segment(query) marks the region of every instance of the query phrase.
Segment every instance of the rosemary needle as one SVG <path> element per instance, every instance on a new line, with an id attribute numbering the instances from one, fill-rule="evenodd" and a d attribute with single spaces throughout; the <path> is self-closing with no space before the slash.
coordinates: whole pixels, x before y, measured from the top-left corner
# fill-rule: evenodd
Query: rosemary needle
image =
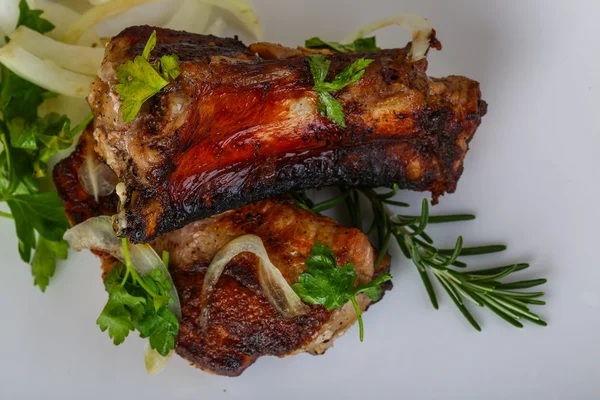
<path id="1" fill-rule="evenodd" d="M 341 193 L 331 199 L 315 205 L 303 192 L 292 192 L 292 197 L 299 206 L 316 214 L 344 203 L 348 209 L 353 225 L 362 230 L 364 216 L 361 212 L 361 197 L 369 201 L 372 214 L 369 226 L 365 233 L 376 237 L 379 251 L 375 261 L 376 267 L 382 261 L 393 238 L 404 255 L 413 262 L 422 280 L 431 303 L 436 310 L 439 306 L 436 293 L 432 281 L 433 277 L 448 295 L 462 314 L 475 329 L 480 331 L 481 327 L 467 307 L 468 303 L 488 309 L 512 325 L 521 328 L 524 320 L 543 326 L 548 324 L 529 309 L 529 305 L 544 305 L 545 301 L 539 300 L 545 293 L 521 291 L 546 284 L 546 279 L 536 279 L 506 282 L 500 280 L 530 267 L 523 263 L 477 270 L 466 270 L 467 264 L 457 259 L 460 257 L 489 254 L 506 250 L 506 245 L 493 245 L 473 247 L 463 247 L 463 238 L 459 236 L 453 249 L 438 249 L 426 231 L 429 224 L 451 223 L 474 220 L 476 216 L 469 214 L 430 216 L 428 200 L 423 200 L 420 215 L 406 215 L 393 213 L 388 207 L 410 207 L 407 203 L 392 200 L 399 190 L 398 185 L 394 185 L 391 191 L 381 194 L 372 189 L 364 188 L 339 188 Z"/>

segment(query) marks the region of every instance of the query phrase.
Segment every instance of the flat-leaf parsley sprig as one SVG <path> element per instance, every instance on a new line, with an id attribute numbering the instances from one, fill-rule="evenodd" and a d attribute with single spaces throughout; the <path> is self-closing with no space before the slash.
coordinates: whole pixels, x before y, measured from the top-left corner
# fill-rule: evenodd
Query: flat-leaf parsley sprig
<path id="1" fill-rule="evenodd" d="M 174 348 L 175 338 L 179 332 L 179 322 L 176 315 L 167 305 L 174 300 L 169 295 L 172 285 L 168 275 L 158 269 L 154 269 L 148 274 L 141 276 L 135 270 L 130 259 L 127 239 L 122 239 L 122 243 L 125 260 L 125 264 L 117 264 L 107 275 L 104 281 L 105 287 L 109 295 L 108 301 L 97 320 L 97 324 L 103 332 L 107 330 L 115 345 L 121 344 L 128 335 L 130 331 L 137 330 L 142 338 L 149 338 L 150 346 L 163 356 L 167 356 Z M 163 262 L 168 262 L 168 256 L 163 255 Z"/>
<path id="2" fill-rule="evenodd" d="M 360 307 L 355 297 L 362 292 L 374 301 L 379 301 L 382 293 L 381 284 L 391 279 L 391 275 L 387 273 L 380 275 L 372 281 L 355 287 L 356 279 L 356 273 L 352 264 L 348 263 L 338 269 L 335 255 L 327 245 L 316 242 L 311 250 L 309 258 L 305 262 L 307 272 L 300 275 L 298 282 L 293 284 L 292 288 L 302 300 L 310 304 L 321 304 L 329 311 L 343 306 L 350 300 L 356 313 L 359 325 L 360 340 L 363 341 L 364 335 L 364 327 Z"/>
<path id="3" fill-rule="evenodd" d="M 318 111 L 336 124 L 341 127 L 346 127 L 344 113 L 342 104 L 332 96 L 331 92 L 340 90 L 353 83 L 361 79 L 364 74 L 365 70 L 374 60 L 362 58 L 357 60 L 353 63 L 337 74 L 332 82 L 325 82 L 331 62 L 321 55 L 313 55 L 308 58 L 309 68 L 314 80 L 313 90 L 317 93 L 318 99 Z"/>
<path id="4" fill-rule="evenodd" d="M 4 66 L 0 64 L 0 111 L 2 115 L 0 119 L 0 202 L 6 202 L 11 212 L 0 212 L 0 216 L 14 220 L 18 242 L 18 248 L 21 259 L 30 264 L 35 284 L 44 292 L 55 272 L 58 259 L 66 259 L 68 254 L 68 244 L 62 238 L 69 225 L 64 213 L 64 206 L 55 191 L 46 191 L 39 178 L 48 176 L 48 162 L 58 151 L 66 149 L 72 145 L 76 135 L 82 131 L 91 119 L 91 114 L 72 129 L 68 116 L 52 113 L 42 116 L 38 115 L 38 107 L 47 99 L 57 95 L 22 78 Z M 43 10 L 30 9 L 25 0 L 20 0 L 18 26 L 25 26 L 40 33 L 47 33 L 53 29 L 54 25 L 42 17 Z"/>
<path id="5" fill-rule="evenodd" d="M 150 53 L 157 44 L 156 31 L 153 31 L 146 44 L 141 56 L 136 56 L 133 62 L 129 60 L 117 68 L 116 73 L 119 83 L 115 87 L 115 91 L 119 94 L 122 101 L 120 111 L 123 121 L 128 122 L 132 121 L 138 113 L 144 102 L 152 97 L 159 92 L 173 80 L 177 78 L 181 73 L 177 55 L 166 55 L 152 63 L 149 62 Z"/>
<path id="6" fill-rule="evenodd" d="M 342 44 L 337 42 L 325 41 L 317 37 L 313 37 L 305 41 L 305 47 L 312 49 L 328 48 L 341 53 L 356 52 L 374 52 L 381 49 L 376 45 L 376 38 L 374 35 L 373 37 L 359 38 L 350 44 Z"/>
<path id="7" fill-rule="evenodd" d="M 530 305 L 545 305 L 544 301 L 540 299 L 545 293 L 522 291 L 546 283 L 546 278 L 508 282 L 500 281 L 516 272 L 529 268 L 529 264 L 522 263 L 476 270 L 466 270 L 467 264 L 457 258 L 461 257 L 487 254 L 505 250 L 507 246 L 499 245 L 472 247 L 463 247 L 463 238 L 458 236 L 455 247 L 451 249 L 438 249 L 425 230 L 429 224 L 444 223 L 473 220 L 475 216 L 469 214 L 430 216 L 427 199 L 423 201 L 420 215 L 414 216 L 393 213 L 388 207 L 408 207 L 408 204 L 394 200 L 399 188 L 395 184 L 391 192 L 380 194 L 371 189 L 339 188 L 340 194 L 331 199 L 315 204 L 302 192 L 296 192 L 291 195 L 300 207 L 318 213 L 345 203 L 355 226 L 362 230 L 361 199 L 366 198 L 372 211 L 372 220 L 365 233 L 376 236 L 379 253 L 375 262 L 376 266 L 380 263 L 387 251 L 392 239 L 395 239 L 406 258 L 412 260 L 417 269 L 434 308 L 438 310 L 438 300 L 431 278 L 435 279 L 449 296 L 463 315 L 476 330 L 482 329 L 466 306 L 467 302 L 489 309 L 503 319 L 516 327 L 523 328 L 522 319 L 545 327 L 547 323 L 529 309 Z"/>

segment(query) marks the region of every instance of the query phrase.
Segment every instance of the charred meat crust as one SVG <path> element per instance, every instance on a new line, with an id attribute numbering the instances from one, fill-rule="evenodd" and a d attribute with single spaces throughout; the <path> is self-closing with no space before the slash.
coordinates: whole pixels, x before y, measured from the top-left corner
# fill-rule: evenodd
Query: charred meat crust
<path id="1" fill-rule="evenodd" d="M 214 301 L 210 304 L 211 314 L 210 326 L 203 332 L 198 323 L 201 313 L 200 294 L 206 266 L 195 265 L 187 270 L 178 269 L 172 274 L 181 299 L 183 316 L 180 328 L 180 334 L 176 342 L 176 351 L 193 365 L 209 372 L 229 376 L 238 376 L 261 356 L 270 355 L 282 357 L 302 350 L 318 333 L 322 325 L 332 318 L 335 311 L 327 311 L 323 306 L 311 306 L 311 311 L 305 315 L 289 319 L 281 317 L 264 296 L 258 282 L 255 257 L 241 255 L 227 266 L 215 289 Z M 382 286 L 385 292 L 391 288 L 391 284 Z M 368 302 L 363 298 L 364 309 L 368 308 Z M 389 269 L 389 262 L 382 270 Z M 325 351 L 331 344 L 325 343 Z"/>
<path id="2" fill-rule="evenodd" d="M 262 201 L 190 224 L 180 230 L 163 235 L 151 243 L 158 252 L 169 251 L 171 255 L 170 269 L 181 300 L 183 318 L 180 322 L 180 333 L 176 340 L 176 352 L 195 366 L 212 373 L 236 377 L 260 357 L 266 355 L 283 356 L 305 351 L 314 354 L 321 354 L 331 347 L 334 340 L 352 326 L 356 319 L 351 305 L 330 312 L 320 306 L 311 306 L 308 314 L 291 319 L 282 318 L 266 299 L 258 283 L 255 256 L 248 254 L 239 255 L 226 267 L 213 296 L 208 327 L 206 332 L 199 327 L 199 319 L 201 312 L 200 293 L 205 273 L 215 252 L 232 239 L 243 234 L 254 234 L 261 237 L 271 259 L 289 283 L 297 281 L 299 275 L 305 271 L 304 263 L 314 242 L 319 241 L 331 247 L 340 265 L 350 262 L 355 265 L 358 284 L 368 282 L 389 269 L 390 260 L 387 256 L 377 270 L 373 270 L 374 252 L 365 235 L 356 229 L 344 227 L 325 217 L 318 217 L 297 207 L 289 199 L 279 199 Z M 116 212 L 117 200 L 115 194 L 100 198 L 99 205 L 82 187 L 78 173 L 86 157 L 94 155 L 91 127 L 83 133 L 75 152 L 55 166 L 54 177 L 59 195 L 64 201 L 68 218 L 74 225 L 97 215 L 111 215 Z M 101 257 L 104 273 L 108 271 L 117 263 L 110 255 L 95 252 Z M 366 310 L 373 302 L 362 294 L 358 299 L 361 309 Z M 390 281 L 382 285 L 384 291 L 393 288 Z"/>
<path id="3" fill-rule="evenodd" d="M 477 82 L 458 76 L 430 80 L 426 75 L 427 61 L 409 62 L 407 56 L 410 46 L 366 54 L 326 54 L 331 64 L 328 80 L 358 58 L 365 56 L 375 59 L 361 80 L 333 94 L 344 106 L 348 128 L 341 129 L 316 111 L 317 100 L 306 57 L 287 52 L 285 59 L 259 59 L 235 39 L 223 39 L 156 28 L 158 43 L 152 57 L 176 53 L 180 58 L 182 75 L 147 102 L 134 122 L 123 123 L 118 114 L 118 97 L 114 91 L 116 82 L 114 70 L 125 61 L 141 53 L 143 46 L 154 27 L 129 27 L 109 43 L 100 75 L 93 85 L 89 100 L 95 116 L 98 151 L 126 186 L 126 198 L 120 209 L 116 225 L 119 234 L 138 242 L 146 242 L 159 235 L 179 228 L 190 222 L 261 199 L 283 194 L 290 190 L 331 185 L 366 186 L 390 186 L 395 183 L 412 190 L 431 191 L 435 199 L 446 192 L 453 192 L 461 174 L 468 145 L 486 110 Z"/>

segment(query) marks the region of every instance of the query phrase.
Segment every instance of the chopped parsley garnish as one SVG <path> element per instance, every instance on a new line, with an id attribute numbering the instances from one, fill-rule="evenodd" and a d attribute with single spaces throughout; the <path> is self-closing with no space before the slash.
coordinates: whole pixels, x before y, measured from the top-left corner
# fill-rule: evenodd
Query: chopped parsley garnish
<path id="1" fill-rule="evenodd" d="M 310 304 L 321 304 L 329 311 L 343 306 L 350 300 L 356 312 L 359 325 L 360 338 L 363 342 L 364 334 L 364 328 L 360 308 L 356 299 L 357 294 L 364 293 L 374 301 L 380 300 L 382 290 L 380 284 L 391 279 L 391 275 L 387 273 L 379 276 L 371 282 L 355 287 L 356 273 L 352 264 L 348 263 L 338 269 L 335 255 L 327 245 L 315 243 L 305 264 L 308 272 L 300 275 L 298 282 L 293 284 L 292 288 L 302 300 Z"/>
<path id="2" fill-rule="evenodd" d="M 140 337 L 149 339 L 150 346 L 164 356 L 174 349 L 175 338 L 179 332 L 179 322 L 175 314 L 169 309 L 168 304 L 174 300 L 169 295 L 172 285 L 168 276 L 162 270 L 154 269 L 148 275 L 140 276 L 133 267 L 129 255 L 127 239 L 122 239 L 125 258 L 125 264 L 118 264 L 107 275 L 104 281 L 105 287 L 109 295 L 108 301 L 97 320 L 97 324 L 103 332 L 107 330 L 110 337 L 115 345 L 123 343 L 130 331 L 136 330 L 140 333 Z"/>
<path id="3" fill-rule="evenodd" d="M 344 128 L 346 127 L 344 114 L 342 105 L 330 92 L 340 90 L 362 78 L 366 68 L 375 60 L 362 58 L 357 60 L 335 76 L 333 82 L 325 82 L 331 62 L 321 55 L 313 55 L 308 58 L 310 70 L 313 76 L 314 82 L 313 90 L 317 91 L 318 101 L 318 111 L 339 126 Z"/>
<path id="4" fill-rule="evenodd" d="M 51 22 L 41 17 L 43 11 L 36 9 L 30 9 L 26 0 L 21 0 L 19 3 L 19 8 L 20 12 L 18 20 L 17 26 L 25 26 L 40 33 L 46 33 L 54 29 L 56 27 Z"/>
<path id="5" fill-rule="evenodd" d="M 328 48 L 341 53 L 356 52 L 374 52 L 381 49 L 376 45 L 376 38 L 374 37 L 361 38 L 357 39 L 351 44 L 343 44 L 336 42 L 332 42 L 324 41 L 318 37 L 315 37 L 305 40 L 305 47 L 313 49 Z"/>
<path id="6" fill-rule="evenodd" d="M 62 237 L 69 224 L 64 213 L 64 207 L 56 192 L 41 189 L 39 179 L 47 175 L 47 163 L 51 157 L 59 151 L 70 147 L 76 134 L 80 132 L 91 120 L 91 115 L 74 128 L 70 129 L 70 121 L 66 116 L 53 113 L 40 117 L 36 111 L 43 101 L 54 94 L 20 77 L 0 64 L 0 111 L 2 115 L 0 122 L 0 202 L 6 202 L 11 213 L 0 212 L 0 216 L 13 219 L 18 239 L 18 250 L 23 261 L 31 264 L 31 269 L 35 284 L 44 292 L 56 268 L 56 259 L 66 259 L 68 246 Z M 43 11 L 29 9 L 26 0 L 19 2 L 20 14 L 17 25 L 24 25 L 41 33 L 45 33 L 53 29 L 54 25 L 41 17 Z"/>
<path id="7" fill-rule="evenodd" d="M 122 101 L 120 112 L 124 122 L 130 122 L 136 117 L 144 102 L 152 97 L 180 75 L 181 72 L 179 66 L 178 57 L 174 55 L 163 56 L 158 60 L 153 63 L 149 62 L 150 54 L 157 42 L 156 35 L 156 31 L 153 31 L 145 46 L 141 56 L 136 56 L 133 62 L 129 60 L 117 68 L 116 73 L 119 84 L 115 86 L 115 91 L 119 94 Z"/>

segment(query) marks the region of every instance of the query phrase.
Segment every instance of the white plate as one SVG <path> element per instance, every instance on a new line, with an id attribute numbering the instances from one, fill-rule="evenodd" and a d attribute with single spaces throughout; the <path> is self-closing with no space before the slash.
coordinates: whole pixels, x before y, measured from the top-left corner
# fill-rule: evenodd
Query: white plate
<path id="1" fill-rule="evenodd" d="M 0 398 L 166 399 L 170 398 L 233 399 L 390 398 L 419 399 L 597 399 L 600 395 L 600 347 L 597 340 L 600 329 L 600 270 L 597 249 L 600 209 L 595 203 L 600 196 L 600 76 L 597 31 L 600 3 L 596 1 L 530 1 L 340 0 L 253 0 L 269 39 L 293 46 L 314 35 L 336 40 L 365 22 L 400 12 L 416 12 L 429 18 L 445 48 L 430 57 L 431 75 L 463 74 L 480 81 L 490 110 L 471 145 L 457 193 L 443 198 L 436 211 L 474 211 L 479 215 L 476 221 L 431 229 L 437 241 L 451 246 L 459 233 L 470 243 L 506 242 L 511 246 L 505 254 L 490 258 L 495 262 L 529 261 L 534 265 L 524 277 L 544 276 L 550 279 L 546 289 L 548 305 L 537 309 L 550 325 L 546 328 L 529 325 L 518 331 L 486 311 L 473 310 L 483 325 L 483 333 L 474 332 L 447 297 L 440 293 L 441 310 L 433 311 L 414 267 L 397 256 L 393 264 L 395 289 L 365 315 L 365 342 L 360 344 L 355 326 L 323 357 L 300 355 L 282 359 L 264 357 L 237 379 L 213 376 L 193 368 L 176 356 L 160 376 L 147 377 L 143 364 L 143 341 L 132 335 L 118 348 L 95 326 L 95 319 L 106 300 L 97 260 L 89 254 L 73 254 L 59 269 L 45 295 L 33 286 L 28 266 L 19 260 L 12 221 L 0 220 L 0 242 L 2 273 L 0 280 Z M 402 46 L 409 38 L 398 30 L 390 29 L 378 36 L 384 46 Z M 403 192 L 402 197 L 416 203 L 423 195 Z"/>

